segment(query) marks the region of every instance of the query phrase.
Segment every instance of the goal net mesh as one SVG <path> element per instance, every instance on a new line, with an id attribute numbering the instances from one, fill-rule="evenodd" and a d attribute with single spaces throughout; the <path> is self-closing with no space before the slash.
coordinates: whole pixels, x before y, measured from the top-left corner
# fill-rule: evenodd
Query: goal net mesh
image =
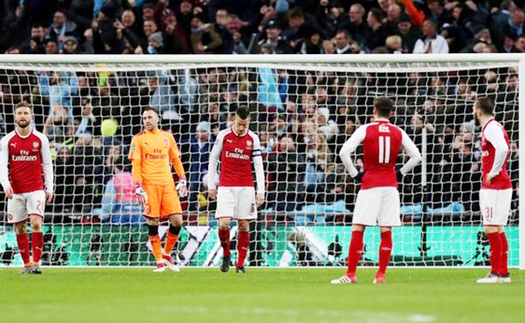
<path id="1" fill-rule="evenodd" d="M 519 243 L 517 203 L 518 173 L 518 64 L 497 62 L 399 63 L 388 62 L 296 64 L 290 62 L 266 64 L 1 64 L 0 69 L 0 137 L 14 129 L 13 108 L 20 101 L 30 102 L 34 109 L 34 127 L 49 137 L 55 166 L 56 197 L 53 203 L 46 208 L 44 265 L 82 266 L 142 266 L 155 264 L 147 243 L 147 229 L 142 218 L 140 205 L 126 196 L 113 176 L 117 172 L 130 172 L 127 154 L 132 136 L 141 130 L 141 110 L 150 105 L 162 115 L 162 128 L 173 132 L 180 149 L 189 182 L 190 195 L 182 200 L 185 223 L 173 255 L 182 266 L 217 266 L 222 256 L 214 213 L 216 203 L 207 198 L 206 178 L 209 153 L 218 131 L 229 126 L 236 107 L 246 104 L 252 111 L 251 129 L 261 138 L 267 184 L 267 202 L 259 209 L 258 220 L 251 224 L 251 242 L 247 265 L 275 267 L 312 266 L 345 266 L 356 194 L 359 188 L 347 175 L 338 154 L 343 144 L 360 125 L 370 121 L 373 99 L 384 94 L 395 101 L 396 111 L 391 121 L 405 130 L 424 154 L 424 161 L 400 184 L 403 227 L 393 229 L 394 247 L 390 264 L 397 266 L 475 266 L 488 264 L 489 246 L 483 231 L 479 209 L 480 169 L 480 128 L 474 125 L 471 109 L 476 97 L 487 96 L 495 101 L 495 116 L 507 130 L 511 141 L 509 168 L 515 191 L 507 234 L 510 246 L 509 261 L 511 266 L 518 266 Z M 3 265 L 21 265 L 13 227 L 8 225 L 3 191 L 0 200 L 0 252 Z M 360 265 L 378 265 L 379 229 L 370 227 L 365 234 L 365 248 Z M 358 150 L 354 161 L 362 166 L 362 151 Z M 232 229 L 232 252 L 235 248 L 236 224 Z M 159 233 L 165 238 L 167 224 L 163 223 Z M 399 165 L 408 158 L 400 154 Z"/>

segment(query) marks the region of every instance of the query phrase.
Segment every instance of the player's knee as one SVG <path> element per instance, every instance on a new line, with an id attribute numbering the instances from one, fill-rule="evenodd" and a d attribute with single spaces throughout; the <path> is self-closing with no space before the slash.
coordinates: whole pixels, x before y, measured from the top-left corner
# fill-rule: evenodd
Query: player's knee
<path id="1" fill-rule="evenodd" d="M 25 222 L 21 222 L 23 223 L 19 223 L 15 224 L 15 231 L 17 235 L 26 234 L 27 232 L 27 227 Z"/>
<path id="2" fill-rule="evenodd" d="M 32 230 L 32 232 L 41 232 L 42 230 L 43 225 L 42 224 L 42 219 L 38 217 L 31 217 L 30 223 Z"/>
<path id="3" fill-rule="evenodd" d="M 150 236 L 154 236 L 158 235 L 158 229 L 159 229 L 158 225 L 152 225 L 148 224 L 148 233 Z"/>
<path id="4" fill-rule="evenodd" d="M 180 227 L 182 226 L 182 215 L 180 214 L 175 214 L 171 216 L 170 217 L 170 222 L 171 226 Z"/>
<path id="5" fill-rule="evenodd" d="M 179 235 L 179 234 L 181 230 L 181 225 L 179 224 L 180 225 L 175 225 L 171 224 L 169 227 L 169 232 L 175 235 Z"/>

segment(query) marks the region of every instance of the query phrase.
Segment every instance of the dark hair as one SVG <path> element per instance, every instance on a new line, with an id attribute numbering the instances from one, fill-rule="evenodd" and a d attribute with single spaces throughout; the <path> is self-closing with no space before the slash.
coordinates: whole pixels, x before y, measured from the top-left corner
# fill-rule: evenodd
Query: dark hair
<path id="1" fill-rule="evenodd" d="M 297 6 L 295 6 L 289 10 L 287 14 L 289 20 L 290 19 L 296 18 L 300 18 L 304 19 L 304 13 L 301 7 Z"/>
<path id="2" fill-rule="evenodd" d="M 250 113 L 249 109 L 245 106 L 239 106 L 236 110 L 235 114 L 236 114 L 240 119 L 245 120 L 250 117 Z"/>
<path id="3" fill-rule="evenodd" d="M 488 97 L 482 97 L 478 98 L 476 103 L 478 108 L 482 110 L 485 114 L 489 115 L 493 115 L 494 105 L 492 99 L 491 99 Z"/>
<path id="4" fill-rule="evenodd" d="M 145 107 L 142 112 L 144 113 L 144 112 L 148 111 L 152 111 L 156 113 L 158 116 L 159 114 L 158 112 L 155 108 L 151 107 L 147 106 L 149 107 Z"/>
<path id="5" fill-rule="evenodd" d="M 382 21 L 385 16 L 382 10 L 378 8 L 373 8 L 369 11 L 372 15 L 378 22 L 382 22 Z"/>
<path id="6" fill-rule="evenodd" d="M 392 100 L 384 96 L 375 99 L 374 104 L 375 109 L 376 107 L 377 113 L 378 115 L 382 117 L 389 117 L 393 109 L 394 104 Z"/>
<path id="7" fill-rule="evenodd" d="M 25 107 L 30 109 L 32 113 L 32 108 L 30 104 L 25 101 L 23 101 L 19 103 L 14 107 L 13 111 L 15 112 L 18 108 L 20 108 Z"/>

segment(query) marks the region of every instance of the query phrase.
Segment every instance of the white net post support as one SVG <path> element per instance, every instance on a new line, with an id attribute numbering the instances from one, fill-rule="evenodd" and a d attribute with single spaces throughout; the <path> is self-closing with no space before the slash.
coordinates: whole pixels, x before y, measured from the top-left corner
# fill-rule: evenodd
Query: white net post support
<path id="1" fill-rule="evenodd" d="M 201 83 L 200 74 L 221 71 L 217 78 L 219 85 L 212 93 L 198 93 L 196 97 L 204 96 L 219 97 L 220 103 L 230 104 L 220 97 L 231 88 L 247 90 L 247 98 L 242 103 L 237 96 L 235 104 L 249 104 L 253 109 L 263 105 L 259 100 L 265 80 L 259 68 L 283 71 L 290 76 L 289 89 L 294 88 L 295 105 L 304 109 L 307 116 L 310 100 L 316 105 L 313 114 L 317 119 L 320 113 L 320 96 L 336 96 L 336 111 L 329 111 L 329 120 L 339 115 L 338 109 L 342 103 L 348 114 L 340 120 L 368 121 L 371 113 L 370 104 L 376 96 L 387 95 L 403 108 L 392 120 L 408 129 L 416 110 L 422 120 L 429 120 L 443 138 L 455 137 L 462 122 L 470 119 L 474 92 L 488 86 L 485 72 L 490 71 L 495 74 L 499 91 L 506 95 L 504 83 L 515 72 L 525 70 L 523 56 L 518 54 L 448 54 L 444 55 L 193 55 L 186 56 L 150 55 L 111 56 L 94 55 L 0 55 L 0 70 L 15 74 L 0 86 L 8 92 L 24 86 L 34 88 L 38 85 L 16 73 L 23 71 L 36 79 L 39 71 L 61 71 L 73 73 L 90 73 L 107 72 L 126 81 L 116 86 L 119 94 L 108 107 L 118 109 L 120 103 L 139 98 L 139 92 L 132 92 L 128 81 L 145 81 L 132 73 L 152 73 L 158 76 L 158 70 L 172 71 L 180 92 L 167 95 L 183 101 L 185 91 Z M 409 180 L 416 192 L 404 193 L 406 207 L 416 203 L 414 195 L 424 196 L 420 211 L 407 211 L 405 227 L 394 231 L 394 265 L 449 266 L 483 264 L 483 257 L 487 250 L 483 240 L 475 237 L 482 229 L 478 212 L 435 211 L 455 200 L 431 200 L 436 192 L 443 195 L 459 193 L 460 197 L 477 195 L 475 178 L 454 189 L 460 192 L 443 192 L 452 187 L 451 177 L 442 181 L 451 184 L 449 188 L 436 189 L 441 174 L 435 170 L 441 166 L 433 147 L 439 143 L 430 140 L 438 135 L 424 125 L 421 136 L 423 164 L 418 170 L 419 182 Z M 253 236 L 263 258 L 258 266 L 344 265 L 350 234 L 351 212 L 330 210 L 334 205 L 313 205 L 319 201 L 309 200 L 301 209 L 278 211 L 271 209 L 263 210 L 256 226 L 258 233 Z M 51 253 L 55 255 L 68 251 L 70 256 L 62 265 L 80 266 L 98 264 L 111 266 L 148 265 L 152 260 L 145 245 L 147 234 L 143 227 L 88 222 L 62 225 L 47 224 L 57 238 Z M 221 257 L 211 211 L 189 212 L 200 220 L 189 223 L 183 231 L 179 248 L 181 261 L 187 266 L 214 266 Z M 525 269 L 525 221 L 519 221 L 519 231 L 514 223 L 510 237 L 513 266 Z M 365 263 L 377 264 L 378 231 L 367 230 Z M 197 122 L 206 119 L 200 104 L 195 104 L 199 110 L 189 113 L 190 132 L 182 135 L 195 136 Z M 13 246 L 14 237 L 10 228 L 4 223 L 0 227 L 0 253 L 5 251 L 2 243 Z M 270 132 L 276 115 L 263 120 L 257 118 L 252 122 L 255 132 Z M 525 120 L 525 99 L 525 77 L 519 79 L 519 120 Z M 143 106 L 134 107 L 134 113 L 128 116 L 136 123 L 118 125 L 140 129 L 140 111 Z M 525 180 L 525 149 L 519 149 L 519 181 Z M 343 187 L 354 188 L 354 182 L 344 180 L 344 175 L 338 172 L 335 182 Z M 517 141 L 516 120 L 505 116 L 506 125 L 513 129 L 512 140 Z M 451 87 L 460 91 L 461 80 L 473 96 L 451 93 Z M 295 130 L 305 138 L 309 125 L 319 126 L 316 118 L 310 123 L 302 121 L 305 130 Z M 351 209 L 355 192 L 344 191 L 347 209 Z M 336 152 L 330 151 L 328 166 L 338 169 Z M 519 139 L 524 133 L 525 122 L 519 122 Z M 520 185 L 519 208 L 523 208 L 523 189 Z M 40 120 L 45 120 L 48 111 L 41 106 Z M 410 73 L 422 82 L 409 84 Z M 270 202 L 280 203 L 280 190 Z M 183 87 L 181 80 L 192 76 L 195 83 L 185 82 Z M 447 167 L 442 176 L 452 176 L 453 170 Z M 42 93 L 24 93 L 29 99 Z M 453 166 L 453 161 L 446 158 L 444 163 Z M 285 175 L 294 175 L 295 170 L 287 170 Z M 237 78 L 230 79 L 229 68 Z M 402 87 L 408 88 L 407 93 L 399 92 Z M 498 102 L 505 106 L 506 96 Z M 338 90 L 326 94 L 332 86 Z M 190 153 L 183 145 L 182 154 Z M 265 160 L 265 168 L 269 171 L 269 162 Z M 336 83 L 321 83 L 328 79 Z M 343 251 L 338 255 L 336 245 Z M 315 190 L 307 194 L 316 196 Z M 277 216 L 285 219 L 276 222 Z M 343 87 L 350 92 L 339 91 Z M 100 76 L 93 76 L 99 82 Z"/>

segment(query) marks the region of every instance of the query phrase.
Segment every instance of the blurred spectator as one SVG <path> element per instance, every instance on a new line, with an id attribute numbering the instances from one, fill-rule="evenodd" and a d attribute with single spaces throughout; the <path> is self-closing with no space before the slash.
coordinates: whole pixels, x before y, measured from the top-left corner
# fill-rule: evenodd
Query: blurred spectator
<path id="1" fill-rule="evenodd" d="M 45 40 L 45 54 L 50 54 L 52 55 L 59 54 L 59 49 L 58 42 L 56 39 L 52 38 Z"/>
<path id="2" fill-rule="evenodd" d="M 338 30 L 335 35 L 334 39 L 335 47 L 335 53 L 338 54 L 353 54 L 357 52 L 355 49 L 350 46 L 350 35 L 344 30 Z"/>
<path id="3" fill-rule="evenodd" d="M 258 45 L 261 47 L 265 45 L 270 45 L 273 49 L 273 53 L 280 54 L 292 54 L 292 49 L 289 45 L 281 36 L 281 28 L 279 24 L 276 20 L 270 20 L 267 24 L 265 32 L 266 32 L 266 37 L 258 42 Z"/>
<path id="4" fill-rule="evenodd" d="M 3 25 L 5 26 L 6 34 L 6 43 L 10 46 L 18 48 L 27 37 L 29 33 L 29 28 L 31 21 L 30 19 L 31 15 L 28 11 L 23 1 L 9 0 L 5 1 L 4 0 L 5 12 L 1 15 L 5 15 L 3 19 Z"/>
<path id="5" fill-rule="evenodd" d="M 220 36 L 216 31 L 212 24 L 208 24 L 203 22 L 204 16 L 202 15 L 195 15 L 191 22 L 191 33 L 190 40 L 193 53 L 198 54 L 212 54 L 217 52 L 222 43 L 222 40 Z"/>
<path id="6" fill-rule="evenodd" d="M 369 36 L 365 41 L 365 44 L 370 51 L 371 51 L 380 46 L 384 46 L 386 38 L 390 35 L 389 31 L 387 29 L 383 24 L 384 14 L 380 9 L 374 8 L 369 11 L 367 18 L 367 24 L 371 30 Z"/>
<path id="7" fill-rule="evenodd" d="M 519 37 L 523 34 L 523 30 L 525 21 L 525 14 L 523 8 L 515 8 L 510 12 L 510 16 L 507 22 L 503 27 L 502 32 L 503 36 L 506 35 L 515 35 Z"/>
<path id="8" fill-rule="evenodd" d="M 93 38 L 93 45 L 96 53 L 111 54 L 117 54 L 121 53 L 124 46 L 122 35 L 118 36 L 115 24 L 116 10 L 111 6 L 103 6 L 96 19 L 92 22 Z"/>
<path id="9" fill-rule="evenodd" d="M 211 130 L 210 123 L 206 121 L 201 121 L 196 128 L 196 134 L 190 138 L 190 142 L 184 145 L 181 145 L 181 150 L 187 153 L 182 155 L 184 159 L 183 162 L 188 163 L 189 175 L 190 190 L 189 199 L 189 210 L 194 211 L 198 209 L 198 195 L 207 190 L 207 178 L 209 159 L 209 155 L 213 146 L 214 138 L 211 134 Z"/>
<path id="10" fill-rule="evenodd" d="M 279 211 L 285 210 L 288 211 L 299 210 L 304 203 L 305 181 L 306 164 L 305 163 L 305 155 L 296 151 L 296 147 L 294 139 L 290 136 L 283 136 L 279 141 L 276 151 L 268 156 L 267 165 L 269 179 L 268 200 L 267 207 L 274 210 Z"/>
<path id="11" fill-rule="evenodd" d="M 121 164 L 122 160 L 114 166 L 114 175 L 105 185 L 102 201 L 102 206 L 100 218 L 103 222 L 107 222 L 123 224 L 138 224 L 146 222 L 142 214 L 143 207 L 135 200 L 134 185 L 132 176 L 129 170 Z"/>
<path id="12" fill-rule="evenodd" d="M 417 40 L 421 37 L 421 29 L 417 28 L 413 26 L 409 16 L 405 14 L 402 14 L 397 24 L 397 28 L 403 44 L 406 48 L 408 53 L 412 53 Z"/>
<path id="13" fill-rule="evenodd" d="M 399 35 L 393 35 L 388 37 L 385 41 L 385 45 L 388 50 L 389 53 L 396 54 L 401 54 L 406 52 L 406 50 L 403 46 L 402 39 Z"/>
<path id="14" fill-rule="evenodd" d="M 73 118 L 72 96 L 78 94 L 78 79 L 75 73 L 60 71 L 55 71 L 53 72 L 39 72 L 38 80 L 40 93 L 42 95 L 49 96 L 49 107 L 47 115 L 53 114 L 53 110 L 56 105 L 62 106 L 67 109 L 70 121 L 72 122 Z"/>
<path id="15" fill-rule="evenodd" d="M 164 26 L 162 34 L 163 35 L 164 49 L 163 54 L 189 54 L 189 37 L 182 26 L 179 25 L 176 17 L 173 11 L 166 9 L 163 16 L 163 26 Z"/>
<path id="16" fill-rule="evenodd" d="M 306 39 L 301 41 L 300 44 L 301 42 L 300 48 L 298 53 L 301 54 L 323 54 L 323 49 L 320 35 L 318 32 L 314 32 Z"/>
<path id="17" fill-rule="evenodd" d="M 59 52 L 62 52 L 66 38 L 66 37 L 71 36 L 75 37 L 76 33 L 77 25 L 72 21 L 68 20 L 65 11 L 59 8 L 54 14 L 53 18 L 53 22 L 49 28 L 49 32 L 46 38 L 54 39 L 58 40 L 58 46 Z"/>
<path id="18" fill-rule="evenodd" d="M 370 35 L 371 31 L 367 23 L 364 19 L 366 11 L 362 5 L 358 3 L 354 3 L 356 4 L 352 4 L 349 10 L 349 22 L 342 28 L 348 30 L 351 37 L 354 40 L 362 47 L 366 39 Z"/>
<path id="19" fill-rule="evenodd" d="M 321 28 L 316 21 L 315 17 L 308 13 L 304 13 L 300 7 L 294 7 L 287 12 L 288 26 L 283 30 L 282 36 L 288 41 L 290 46 L 295 52 L 299 52 L 302 42 L 310 38 L 311 34 L 318 33 L 320 36 L 320 38 L 326 38 Z"/>
<path id="20" fill-rule="evenodd" d="M 72 212 L 73 196 L 75 177 L 75 167 L 69 146 L 55 145 L 55 149 L 57 152 L 55 163 L 55 195 L 53 203 L 54 212 L 67 212 L 65 213 Z"/>
<path id="21" fill-rule="evenodd" d="M 67 137 L 68 138 L 73 135 L 74 129 L 72 123 L 72 119 L 69 118 L 69 114 L 67 109 L 60 105 L 56 104 L 53 107 L 52 112 L 46 119 L 42 133 L 48 137 L 50 142 L 61 143 L 65 142 Z"/>
<path id="22" fill-rule="evenodd" d="M 30 39 L 23 42 L 20 47 L 21 54 L 44 54 L 45 52 L 44 42 L 45 38 L 45 32 L 43 26 L 38 24 L 33 24 L 31 28 L 31 34 Z"/>
<path id="23" fill-rule="evenodd" d="M 423 25 L 423 38 L 419 39 L 415 44 L 414 48 L 413 53 L 449 53 L 449 48 L 446 40 L 442 35 L 437 34 L 437 30 L 438 26 L 436 21 L 431 19 L 426 19 Z"/>

